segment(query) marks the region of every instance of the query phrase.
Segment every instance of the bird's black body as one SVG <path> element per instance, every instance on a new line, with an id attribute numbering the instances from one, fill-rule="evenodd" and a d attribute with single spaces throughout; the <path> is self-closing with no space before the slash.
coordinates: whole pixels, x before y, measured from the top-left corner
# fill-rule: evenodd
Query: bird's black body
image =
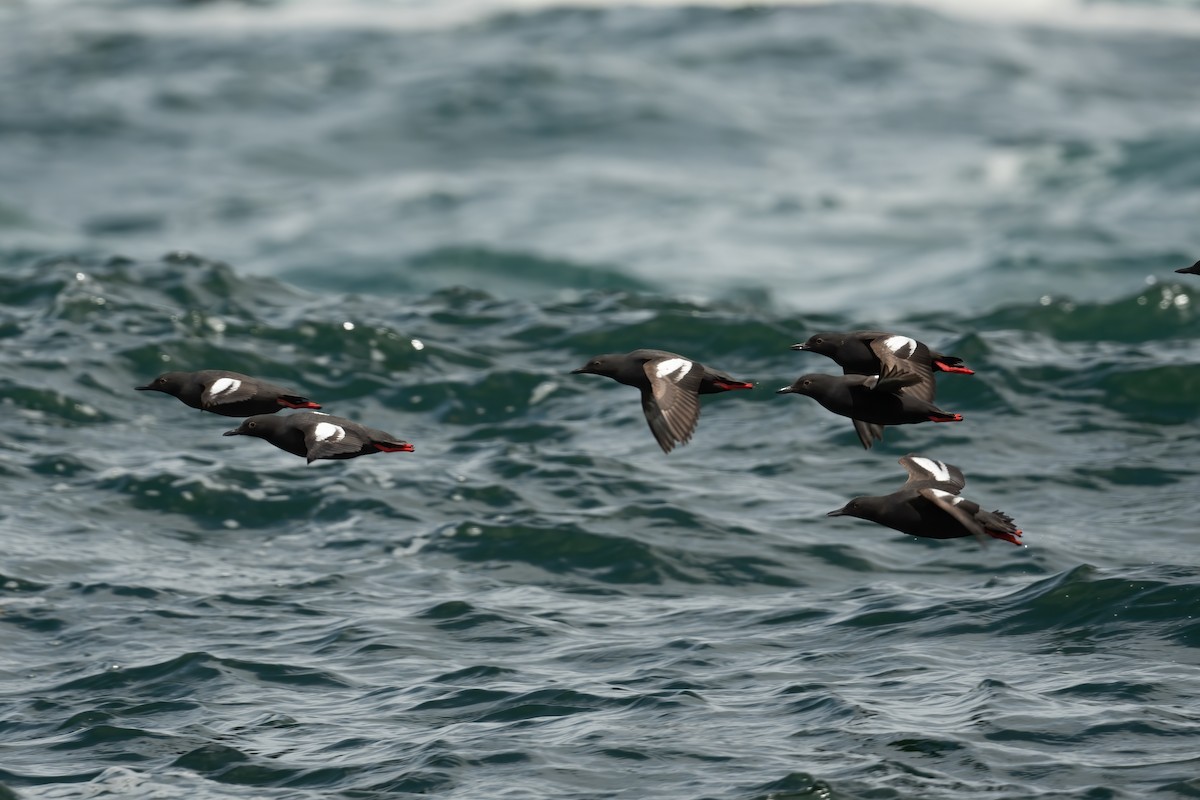
<path id="1" fill-rule="evenodd" d="M 230 417 L 245 417 L 276 412 L 283 408 L 306 409 L 319 409 L 320 405 L 286 388 L 236 372 L 221 370 L 203 370 L 194 372 L 168 372 L 160 375 L 148 384 L 134 388 L 141 391 L 159 391 L 176 397 L 190 407 Z"/>
<path id="2" fill-rule="evenodd" d="M 413 452 L 412 445 L 386 432 L 368 427 L 340 417 L 314 412 L 301 412 L 283 416 L 259 415 L 248 418 L 236 429 L 224 432 L 224 436 L 245 435 L 264 439 L 282 450 L 306 458 L 309 463 L 318 459 L 346 459 L 382 452 Z"/>
<path id="3" fill-rule="evenodd" d="M 911 535 L 925 538 L 946 539 L 974 536 L 983 541 L 994 538 L 1020 545 L 1022 533 L 1014 524 L 1011 517 L 1000 511 L 986 512 L 976 503 L 958 495 L 967 482 L 959 467 L 911 454 L 898 460 L 910 474 L 908 480 L 897 492 L 882 496 L 855 497 L 842 508 L 829 512 L 828 516 L 856 516 Z"/>
<path id="4" fill-rule="evenodd" d="M 855 375 L 833 375 L 814 373 L 802 376 L 789 386 L 776 390 L 779 394 L 792 393 L 810 396 L 829 411 L 856 420 L 877 425 L 915 424 L 928 421 L 939 422 L 961 421 L 961 415 L 944 411 L 928 401 L 913 395 L 898 392 L 899 386 L 891 385 L 882 377 Z"/>
<path id="5" fill-rule="evenodd" d="M 698 395 L 753 388 L 752 384 L 735 380 L 726 374 L 674 353 L 651 349 L 638 349 L 625 354 L 606 354 L 595 357 L 571 373 L 602 375 L 640 390 L 644 414 L 652 432 L 663 451 L 669 453 L 677 445 L 689 441 L 698 421 L 700 410 Z"/>

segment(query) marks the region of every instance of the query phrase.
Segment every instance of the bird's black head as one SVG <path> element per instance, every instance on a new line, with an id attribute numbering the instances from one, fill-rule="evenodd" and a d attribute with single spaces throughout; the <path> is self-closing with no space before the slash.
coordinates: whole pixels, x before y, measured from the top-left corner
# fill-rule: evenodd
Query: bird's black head
<path id="1" fill-rule="evenodd" d="M 163 392 L 171 395 L 178 396 L 188 381 L 189 372 L 168 372 L 162 374 L 146 385 L 133 387 L 137 390 L 142 391 L 150 390 Z"/>
<path id="2" fill-rule="evenodd" d="M 571 374 L 594 374 L 611 377 L 618 373 L 622 356 L 618 354 L 604 354 L 592 358 L 583 366 L 571 371 Z"/>
<path id="3" fill-rule="evenodd" d="M 883 498 L 867 497 L 858 497 L 851 500 L 841 508 L 827 513 L 826 517 L 851 516 L 871 520 L 878 516 L 875 512 L 878 502 Z"/>
<path id="4" fill-rule="evenodd" d="M 776 391 L 777 394 L 793 393 L 811 396 L 829 382 L 830 376 L 816 373 L 799 376 L 791 385 L 781 388 Z"/>
<path id="5" fill-rule="evenodd" d="M 831 511 L 826 514 L 827 517 L 852 516 L 860 516 L 855 513 L 858 503 L 858 499 L 853 499 L 846 504 L 841 508 Z"/>
<path id="6" fill-rule="evenodd" d="M 828 356 L 832 356 L 841 345 L 845 337 L 836 333 L 818 332 L 803 343 L 792 345 L 791 349 L 796 350 L 813 352 Z"/>
<path id="7" fill-rule="evenodd" d="M 268 414 L 249 416 L 235 429 L 226 431 L 221 435 L 226 436 L 243 435 L 269 439 L 273 432 L 279 428 L 285 419 Z"/>

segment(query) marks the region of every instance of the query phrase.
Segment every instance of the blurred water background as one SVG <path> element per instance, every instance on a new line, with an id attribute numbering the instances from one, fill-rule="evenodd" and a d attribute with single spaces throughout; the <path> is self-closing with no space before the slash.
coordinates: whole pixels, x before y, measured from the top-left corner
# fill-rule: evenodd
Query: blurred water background
<path id="1" fill-rule="evenodd" d="M 113 0 L 0 1 L 0 798 L 456 798 L 820 800 L 1200 798 L 1200 555 L 1196 551 L 1200 331 L 1193 276 L 1172 273 L 1200 258 L 1200 4 L 1193 2 L 639 3 Z M 978 373 L 941 379 L 938 402 L 965 422 L 890 429 L 884 444 L 863 452 L 847 421 L 773 389 L 833 363 L 787 349 L 817 329 L 896 328 L 964 358 Z M 417 452 L 306 465 L 260 441 L 220 437 L 235 422 L 131 389 L 165 369 L 233 368 L 291 385 L 336 412 L 412 440 Z M 918 539 L 824 512 L 904 482 L 895 458 L 912 451 L 962 466 L 970 498 L 1015 516 L 1029 546 Z M 632 389 L 568 371 L 594 354 L 646 346 L 678 351 L 761 385 L 754 391 L 707 397 L 695 440 L 667 457 L 657 450 Z"/>

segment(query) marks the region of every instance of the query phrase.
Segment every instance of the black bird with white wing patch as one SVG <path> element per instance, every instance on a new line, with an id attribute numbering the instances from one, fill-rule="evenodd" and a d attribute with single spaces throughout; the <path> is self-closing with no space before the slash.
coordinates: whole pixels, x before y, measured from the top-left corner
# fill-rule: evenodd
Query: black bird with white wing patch
<path id="1" fill-rule="evenodd" d="M 957 422 L 963 419 L 962 415 L 944 411 L 926 399 L 902 390 L 916 379 L 912 373 L 896 372 L 889 375 L 872 376 L 856 375 L 833 375 L 817 373 L 803 375 L 790 385 L 777 390 L 777 394 L 793 393 L 810 396 L 829 411 L 869 425 L 879 427 L 881 436 L 882 426 L 934 422 Z M 855 425 L 864 448 L 871 448 L 871 440 L 865 432 L 866 426 Z"/>
<path id="2" fill-rule="evenodd" d="M 308 463 L 318 459 L 346 459 L 382 452 L 413 452 L 413 445 L 381 430 L 371 428 L 343 418 L 318 412 L 301 412 L 283 416 L 259 415 L 246 419 L 238 428 L 224 432 L 224 436 L 245 435 L 264 439 L 282 450 L 306 458 Z"/>
<path id="3" fill-rule="evenodd" d="M 700 408 L 698 395 L 753 388 L 753 384 L 737 380 L 724 373 L 677 354 L 653 349 L 638 349 L 625 354 L 607 354 L 594 357 L 571 374 L 593 374 L 605 376 L 640 390 L 643 410 L 651 431 L 662 450 L 667 453 L 690 440 L 699 419 Z"/>
<path id="4" fill-rule="evenodd" d="M 903 335 L 879 331 L 860 330 L 848 332 L 821 332 L 814 334 L 805 342 L 792 345 L 791 349 L 822 354 L 830 358 L 843 368 L 845 374 L 879 374 L 884 367 L 884 362 L 898 357 L 910 361 L 914 367 L 927 367 L 928 371 L 967 374 L 974 374 L 973 370 L 965 366 L 961 358 L 933 351 L 925 344 Z"/>
<path id="5" fill-rule="evenodd" d="M 991 537 L 1020 545 L 1023 532 L 1017 528 L 1010 516 L 999 510 L 986 512 L 976 503 L 959 496 L 967 481 L 959 467 L 909 453 L 898 460 L 908 473 L 908 480 L 897 492 L 882 496 L 866 496 L 854 498 L 841 508 L 830 512 L 826 516 L 853 516 L 877 523 L 913 536 L 938 539 L 947 539 L 974 536 L 985 544 Z"/>
<path id="6" fill-rule="evenodd" d="M 320 405 L 286 388 L 236 372 L 221 370 L 203 370 L 192 372 L 175 371 L 161 374 L 148 384 L 134 388 L 140 391 L 159 391 L 176 397 L 190 407 L 230 417 L 246 417 L 254 415 L 274 413 L 284 408 L 303 409 L 320 409 Z"/>

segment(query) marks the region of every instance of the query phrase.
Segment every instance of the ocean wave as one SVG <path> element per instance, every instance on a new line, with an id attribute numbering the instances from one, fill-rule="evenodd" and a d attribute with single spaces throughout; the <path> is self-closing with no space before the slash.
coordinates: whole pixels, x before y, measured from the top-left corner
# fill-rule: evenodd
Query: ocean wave
<path id="1" fill-rule="evenodd" d="M 851 328 L 862 322 L 826 309 L 819 314 L 610 287 L 517 302 L 473 287 L 377 296 L 298 288 L 189 254 L 152 262 L 74 257 L 28 260 L 0 279 L 10 370 L 0 388 L 7 429 L 3 523 L 12 563 L 0 580 L 0 619 L 17 644 L 0 661 L 22 688 L 0 726 L 21 741 L 0 780 L 32 796 L 122 790 L 148 797 L 180 784 L 203 796 L 376 795 L 417 790 L 490 797 L 503 785 L 547 786 L 544 796 L 625 791 L 630 780 L 688 796 L 958 796 L 990 788 L 1003 797 L 1070 796 L 1070 783 L 1123 781 L 1150 791 L 1188 792 L 1191 723 L 1177 688 L 1186 652 L 1198 646 L 1195 570 L 1183 556 L 1194 508 L 1182 446 L 1196 440 L 1186 399 L 1196 332 L 1186 282 L 1146 285 L 1109 301 L 999 300 L 980 318 L 968 312 L 905 315 L 895 326 L 965 358 L 977 374 L 939 378 L 939 402 L 967 415 L 959 426 L 908 426 L 863 452 L 845 420 L 769 392 L 801 372 L 835 367 L 787 348 L 818 328 Z M 309 465 L 264 443 L 221 438 L 231 422 L 132 388 L 167 368 L 233 367 L 295 385 L 334 411 L 406 434 L 417 452 Z M 860 521 L 830 522 L 823 515 L 855 495 L 894 490 L 904 478 L 894 458 L 916 450 L 963 466 L 968 497 L 1012 513 L 1026 531 L 1025 549 L 916 539 Z M 632 389 L 566 373 L 595 352 L 647 345 L 675 348 L 758 384 L 755 390 L 707 399 L 694 442 L 665 458 L 657 450 Z M 581 777 L 575 790 L 540 768 L 548 748 Z M 748 755 L 744 743 L 764 737 L 781 744 Z M 1129 652 L 1165 652 L 1159 667 Z M 1134 743 L 1111 765 L 1114 739 Z M 609 786 L 614 764 L 634 776 Z"/>

